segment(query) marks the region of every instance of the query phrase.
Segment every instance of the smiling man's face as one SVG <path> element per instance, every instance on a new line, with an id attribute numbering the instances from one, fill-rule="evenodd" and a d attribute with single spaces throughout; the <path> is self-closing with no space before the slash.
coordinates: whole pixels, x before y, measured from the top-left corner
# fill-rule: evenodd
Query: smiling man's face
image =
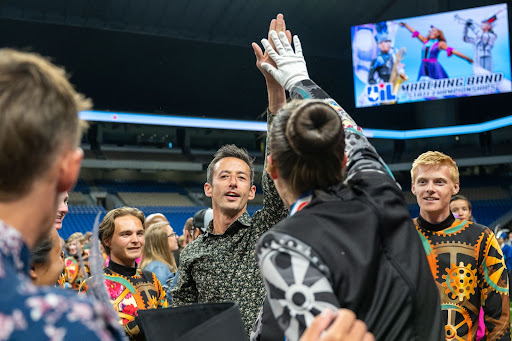
<path id="1" fill-rule="evenodd" d="M 235 216 L 244 211 L 246 208 L 248 200 L 254 199 L 256 187 L 251 185 L 250 168 L 248 164 L 242 160 L 234 157 L 227 157 L 220 160 L 216 163 L 213 171 L 212 184 L 205 183 L 205 194 L 212 199 L 212 208 L 221 210 L 225 214 L 231 216 Z"/>
<path id="2" fill-rule="evenodd" d="M 116 263 L 127 266 L 134 267 L 136 266 L 135 260 L 141 256 L 144 243 L 144 229 L 140 219 L 132 215 L 128 215 L 119 217 L 114 220 L 115 226 L 113 235 L 111 239 L 104 242 L 110 249 L 110 258 Z"/>
<path id="3" fill-rule="evenodd" d="M 452 196 L 458 193 L 459 189 L 459 183 L 455 183 L 452 179 L 450 166 L 442 164 L 437 164 L 433 165 L 427 164 L 418 167 L 415 178 L 412 184 L 412 193 L 416 196 L 418 204 L 420 208 L 420 215 L 426 220 L 431 223 L 438 223 L 447 218 L 450 213 L 450 200 Z"/>

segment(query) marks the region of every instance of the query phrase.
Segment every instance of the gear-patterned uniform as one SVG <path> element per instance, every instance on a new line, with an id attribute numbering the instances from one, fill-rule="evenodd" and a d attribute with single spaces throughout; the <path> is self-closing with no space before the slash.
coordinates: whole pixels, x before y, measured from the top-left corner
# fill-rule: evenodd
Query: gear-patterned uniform
<path id="1" fill-rule="evenodd" d="M 439 289 L 444 322 L 446 340 L 476 340 L 480 307 L 483 307 L 486 333 L 486 340 L 511 340 L 510 330 L 509 287 L 506 267 L 501 249 L 494 234 L 485 226 L 463 220 L 455 219 L 451 214 L 446 220 L 439 224 L 431 224 L 425 221 L 421 216 L 414 220 L 425 250 L 432 274 Z"/>

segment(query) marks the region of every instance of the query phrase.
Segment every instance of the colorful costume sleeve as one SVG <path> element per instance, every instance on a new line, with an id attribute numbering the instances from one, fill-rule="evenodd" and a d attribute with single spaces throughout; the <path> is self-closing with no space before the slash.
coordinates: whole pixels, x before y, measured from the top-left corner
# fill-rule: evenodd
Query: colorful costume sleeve
<path id="1" fill-rule="evenodd" d="M 481 299 L 484 316 L 486 330 L 487 340 L 511 340 L 510 330 L 511 324 L 510 318 L 509 291 L 508 274 L 503 255 L 499 244 L 494 234 L 491 232 L 484 238 L 485 246 L 483 249 L 483 257 L 479 271 L 482 275 L 484 279 L 479 282 L 481 293 Z"/>

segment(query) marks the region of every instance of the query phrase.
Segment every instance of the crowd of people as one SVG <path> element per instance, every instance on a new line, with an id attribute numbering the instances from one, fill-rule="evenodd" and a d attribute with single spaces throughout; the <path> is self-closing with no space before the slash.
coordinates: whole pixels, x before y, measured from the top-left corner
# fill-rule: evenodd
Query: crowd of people
<path id="1" fill-rule="evenodd" d="M 419 216 L 412 220 L 400 186 L 354 119 L 309 76 L 299 38 L 291 35 L 281 14 L 271 22 L 267 39 L 261 41 L 265 51 L 253 42 L 257 66 L 265 78 L 269 104 L 266 114 L 268 125 L 266 160 L 262 181 L 264 206 L 251 217 L 247 212 L 247 203 L 255 197 L 254 165 L 246 150 L 233 145 L 221 146 L 208 166 L 204 192 L 213 204 L 187 221 L 181 242 L 166 216 L 158 213 L 147 217 L 136 207 L 119 207 L 108 212 L 97 228 L 97 233 L 71 235 L 63 245 L 58 235 L 67 211 L 68 194 L 78 177 L 83 153 L 78 146 L 81 127 L 77 112 L 89 108 L 91 102 L 73 89 L 62 70 L 36 54 L 0 49 L 0 287 L 4 294 L 0 299 L 0 339 L 72 339 L 78 337 L 89 340 L 146 340 L 141 311 L 168 312 L 185 305 L 207 309 L 209 303 L 237 302 L 242 333 L 230 335 L 232 340 L 403 340 L 510 340 L 509 278 L 506 263 L 512 261 L 504 234 L 496 237 L 493 232 L 473 220 L 470 201 L 459 195 L 460 186 L 458 166 L 447 154 L 431 150 L 418 156 L 411 168 L 411 185 L 420 209 Z M 76 291 L 55 287 L 57 282 Z"/>

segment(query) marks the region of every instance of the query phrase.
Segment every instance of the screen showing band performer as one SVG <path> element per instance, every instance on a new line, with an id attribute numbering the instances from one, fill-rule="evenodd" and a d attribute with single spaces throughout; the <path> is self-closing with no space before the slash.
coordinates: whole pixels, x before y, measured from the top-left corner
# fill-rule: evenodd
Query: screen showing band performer
<path id="1" fill-rule="evenodd" d="M 364 107 L 440 99 L 493 94 L 511 92 L 511 66 L 507 4 L 498 4 L 488 6 L 356 26 L 351 27 L 354 83 L 356 107 Z"/>

